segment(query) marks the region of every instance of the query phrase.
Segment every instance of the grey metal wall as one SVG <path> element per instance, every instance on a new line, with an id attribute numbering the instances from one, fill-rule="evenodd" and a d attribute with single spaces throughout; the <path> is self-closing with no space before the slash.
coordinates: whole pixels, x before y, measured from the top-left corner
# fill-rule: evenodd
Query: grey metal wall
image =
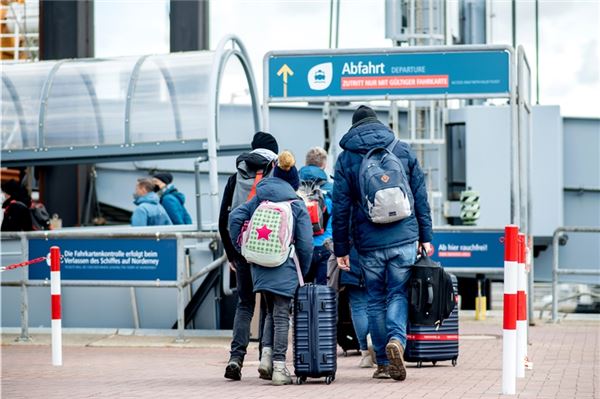
<path id="1" fill-rule="evenodd" d="M 564 226 L 600 226 L 600 156 L 600 119 L 590 118 L 572 118 L 564 117 L 563 122 L 563 159 L 562 168 L 564 176 L 564 189 L 561 197 L 564 204 Z M 568 233 L 569 239 L 567 245 L 560 248 L 560 268 L 594 269 L 598 270 L 600 266 L 600 234 L 588 234 Z M 547 248 L 536 260 L 536 280 L 545 281 L 551 281 L 552 245 Z M 594 276 L 561 276 L 559 281 L 600 284 L 600 277 Z"/>

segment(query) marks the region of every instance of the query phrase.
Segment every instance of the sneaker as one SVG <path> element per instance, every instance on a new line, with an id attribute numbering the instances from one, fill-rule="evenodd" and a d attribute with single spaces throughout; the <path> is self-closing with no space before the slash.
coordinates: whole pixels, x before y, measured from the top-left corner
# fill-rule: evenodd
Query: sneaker
<path id="1" fill-rule="evenodd" d="M 369 350 L 361 350 L 361 359 L 359 365 L 360 368 L 372 368 L 374 365 L 371 354 Z"/>
<path id="2" fill-rule="evenodd" d="M 374 373 L 372 377 L 372 378 L 379 379 L 387 379 L 391 378 L 389 373 L 389 369 L 387 365 L 377 365 L 377 369 Z"/>
<path id="3" fill-rule="evenodd" d="M 291 375 L 288 369 L 286 368 L 285 361 L 273 361 L 272 384 L 275 385 L 287 385 L 292 383 Z"/>
<path id="4" fill-rule="evenodd" d="M 258 369 L 259 374 L 259 378 L 267 380 L 271 380 L 272 378 L 273 371 L 272 352 L 272 348 L 268 347 L 263 347 L 262 350 L 260 363 Z"/>
<path id="5" fill-rule="evenodd" d="M 241 380 L 241 375 L 242 363 L 241 359 L 237 358 L 231 358 L 227 364 L 224 376 L 225 378 L 237 381 Z"/>
<path id="6" fill-rule="evenodd" d="M 389 362 L 389 373 L 391 378 L 395 380 L 402 381 L 406 379 L 406 368 L 404 362 L 403 356 L 404 350 L 402 346 L 399 341 L 395 339 L 391 339 L 386 346 L 386 352 Z"/>

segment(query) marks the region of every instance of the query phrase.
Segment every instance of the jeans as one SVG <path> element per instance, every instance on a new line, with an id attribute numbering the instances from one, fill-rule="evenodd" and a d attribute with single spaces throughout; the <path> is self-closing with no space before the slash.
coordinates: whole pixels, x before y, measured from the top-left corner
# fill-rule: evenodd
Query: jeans
<path id="1" fill-rule="evenodd" d="M 250 331 L 250 326 L 254 311 L 255 305 L 255 294 L 253 291 L 253 285 L 250 265 L 244 262 L 236 262 L 236 281 L 238 300 L 233 323 L 233 336 L 231 344 L 230 357 L 240 359 L 243 363 L 249 341 Z"/>
<path id="2" fill-rule="evenodd" d="M 327 285 L 327 264 L 328 260 L 331 255 L 331 251 L 324 246 L 314 246 L 313 253 L 310 270 L 307 276 L 307 280 L 315 283 L 316 284 Z"/>
<path id="3" fill-rule="evenodd" d="M 346 288 L 348 295 L 351 311 L 352 322 L 355 330 L 361 351 L 368 349 L 367 336 L 369 332 L 369 322 L 367 312 L 367 293 L 366 288 L 354 286 L 346 286 Z"/>
<path id="4" fill-rule="evenodd" d="M 389 339 L 397 339 L 404 348 L 406 344 L 406 328 L 408 313 L 408 290 L 407 283 L 410 277 L 411 266 L 416 262 L 416 243 L 411 243 L 397 247 L 359 253 L 359 260 L 364 272 L 368 296 L 368 305 L 367 310 L 371 335 L 378 365 L 385 365 L 389 364 L 386 354 L 385 347 Z"/>
<path id="5" fill-rule="evenodd" d="M 290 312 L 291 298 L 268 292 L 261 293 L 265 298 L 267 309 L 262 341 L 262 346 L 272 348 L 273 352 L 272 357 L 273 361 L 285 361 L 288 344 L 288 336 L 290 321 Z M 273 331 L 272 335 L 269 331 Z"/>

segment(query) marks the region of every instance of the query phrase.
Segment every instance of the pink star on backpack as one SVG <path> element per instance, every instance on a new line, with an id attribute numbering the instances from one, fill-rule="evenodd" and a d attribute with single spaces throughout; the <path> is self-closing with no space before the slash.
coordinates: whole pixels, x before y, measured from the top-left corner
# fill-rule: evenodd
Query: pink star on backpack
<path id="1" fill-rule="evenodd" d="M 262 239 L 269 240 L 269 237 L 272 231 L 272 230 L 269 229 L 266 224 L 260 228 L 256 229 L 256 230 L 258 234 L 257 240 Z"/>

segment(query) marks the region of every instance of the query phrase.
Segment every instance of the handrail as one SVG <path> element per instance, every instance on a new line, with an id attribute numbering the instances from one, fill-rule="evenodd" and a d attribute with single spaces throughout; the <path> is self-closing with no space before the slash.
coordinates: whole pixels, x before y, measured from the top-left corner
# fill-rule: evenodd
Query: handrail
<path id="1" fill-rule="evenodd" d="M 47 231 L 17 232 L 4 232 L 0 233 L 0 239 L 42 238 L 44 239 L 67 238 L 156 238 L 157 240 L 171 238 L 211 239 L 220 239 L 218 232 L 186 231 L 188 232 L 171 232 L 167 231 L 163 232 L 142 232 L 144 231 L 128 232 L 90 231 L 80 230 L 74 231 L 51 230 Z"/>
<path id="2" fill-rule="evenodd" d="M 177 242 L 177 277 L 176 281 L 125 281 L 121 280 L 107 281 L 100 281 L 72 280 L 62 281 L 61 285 L 65 287 L 88 287 L 173 288 L 177 288 L 177 328 L 178 332 L 176 342 L 185 342 L 184 332 L 185 328 L 184 314 L 185 308 L 183 290 L 205 275 L 220 267 L 226 262 L 227 258 L 223 255 L 209 263 L 199 271 L 191 276 L 186 278 L 182 271 L 184 266 L 184 247 L 182 239 L 186 238 L 199 239 L 219 239 L 219 234 L 215 232 L 200 232 L 196 231 L 184 232 L 116 232 L 84 231 L 38 231 L 34 232 L 1 232 L 0 240 L 11 239 L 20 239 L 22 247 L 22 253 L 9 252 L 12 256 L 22 254 L 26 260 L 28 256 L 27 243 L 28 239 L 82 238 L 92 238 L 99 239 L 122 238 L 170 239 L 175 238 Z M 21 280 L 13 281 L 0 281 L 0 286 L 13 287 L 20 287 L 22 292 L 21 297 L 21 340 L 28 340 L 28 302 L 27 287 L 45 287 L 49 285 L 49 280 L 37 281 L 30 281 L 24 271 Z M 135 323 L 139 323 L 137 315 L 137 306 L 135 295 L 131 295 L 132 307 Z"/>
<path id="3" fill-rule="evenodd" d="M 559 269 L 559 240 L 563 232 L 590 233 L 600 233 L 600 227 L 582 226 L 565 226 L 557 228 L 554 232 L 552 243 L 553 251 L 552 274 L 552 322 L 555 323 L 558 321 L 558 280 L 559 274 L 580 275 L 600 275 L 600 269 L 593 270 L 587 269 Z"/>

